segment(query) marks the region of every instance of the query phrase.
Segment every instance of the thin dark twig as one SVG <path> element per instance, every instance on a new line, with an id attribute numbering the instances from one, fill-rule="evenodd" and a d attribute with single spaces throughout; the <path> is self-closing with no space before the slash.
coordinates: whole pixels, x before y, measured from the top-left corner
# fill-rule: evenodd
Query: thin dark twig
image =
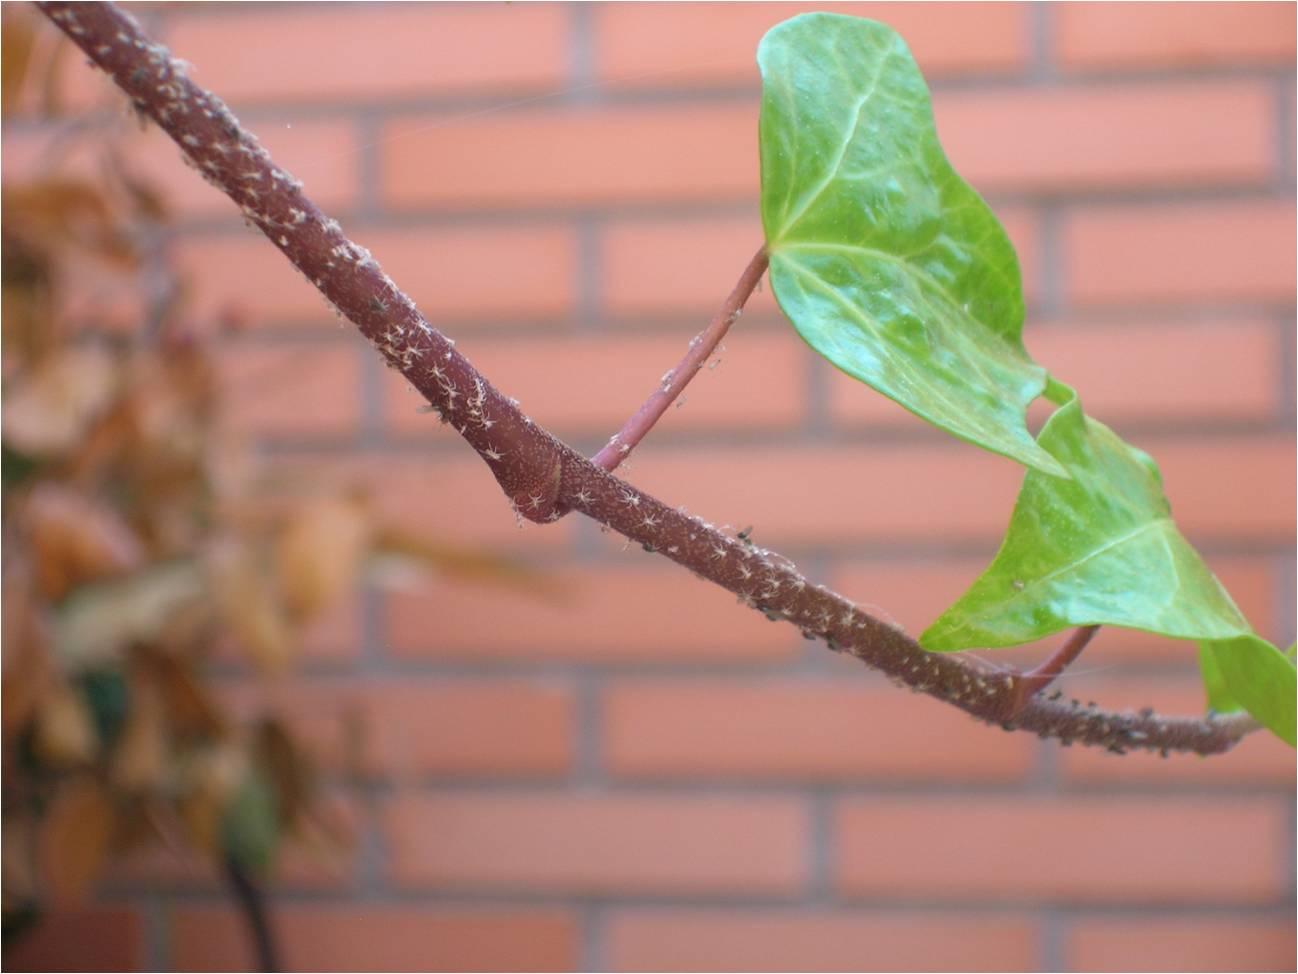
<path id="1" fill-rule="evenodd" d="M 234 856 L 227 856 L 225 863 L 225 871 L 235 898 L 244 914 L 253 943 L 258 969 L 265 972 L 279 971 L 278 954 L 271 929 L 263 891 L 246 869 Z"/>
<path id="2" fill-rule="evenodd" d="M 629 455 L 701 368 L 742 313 L 745 304 L 755 289 L 767 267 L 767 257 L 764 245 L 752 258 L 732 291 L 705 330 L 692 339 L 685 355 L 677 366 L 663 377 L 660 385 L 622 428 L 591 460 L 598 466 L 611 472 Z"/>
<path id="3" fill-rule="evenodd" d="M 575 509 L 736 594 L 742 602 L 884 672 L 899 685 L 942 699 L 978 720 L 1047 737 L 1120 751 L 1133 748 L 1206 754 L 1224 752 L 1259 725 L 1246 715 L 1202 718 L 1168 717 L 1150 712 L 1114 712 L 1034 695 L 1017 712 L 1019 676 L 962 656 L 929 653 L 904 632 L 872 616 L 842 596 L 809 582 L 794 565 L 778 554 L 738 540 L 616 478 L 532 422 L 513 401 L 494 388 L 417 309 L 364 248 L 352 242 L 305 194 L 300 183 L 273 163 L 269 154 L 218 98 L 193 83 L 165 47 L 147 40 L 135 20 L 110 3 L 43 2 L 37 5 L 131 98 L 138 111 L 158 123 L 204 177 L 232 198 L 251 222 L 373 343 L 390 367 L 398 369 L 485 461 L 519 516 L 545 524 Z"/>

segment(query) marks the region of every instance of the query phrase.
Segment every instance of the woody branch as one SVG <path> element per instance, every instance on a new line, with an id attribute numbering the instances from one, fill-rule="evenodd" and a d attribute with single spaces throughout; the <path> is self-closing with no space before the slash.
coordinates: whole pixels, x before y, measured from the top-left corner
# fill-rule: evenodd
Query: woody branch
<path id="1" fill-rule="evenodd" d="M 281 168 L 217 97 L 194 84 L 164 46 L 151 42 L 132 18 L 112 4 L 47 2 L 37 4 L 127 94 L 138 111 L 165 130 L 200 174 L 234 201 L 249 222 L 262 232 L 315 287 L 374 344 L 389 366 L 399 370 L 487 464 L 518 514 L 544 524 L 572 508 L 736 594 L 742 602 L 882 671 L 895 682 L 946 701 L 982 721 L 1061 740 L 1123 751 L 1134 748 L 1207 754 L 1225 751 L 1258 726 L 1245 715 L 1208 719 L 1108 711 L 1057 698 L 1024 697 L 1021 675 L 997 670 L 970 658 L 926 653 L 908 634 L 864 612 L 844 597 L 809 582 L 787 558 L 737 539 L 624 483 L 538 426 L 473 368 L 446 337 L 430 325 L 363 246 L 356 244 L 306 197 L 301 184 Z"/>

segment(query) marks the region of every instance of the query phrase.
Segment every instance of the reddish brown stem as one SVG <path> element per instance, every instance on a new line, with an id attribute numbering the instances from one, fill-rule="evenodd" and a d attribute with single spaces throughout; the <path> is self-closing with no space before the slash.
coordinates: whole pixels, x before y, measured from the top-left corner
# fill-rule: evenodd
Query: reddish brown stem
<path id="1" fill-rule="evenodd" d="M 1009 713 L 1011 718 L 1020 712 L 1027 700 L 1044 689 L 1072 663 L 1086 647 L 1099 629 L 1098 625 L 1078 627 L 1069 637 L 1047 660 L 1018 678 Z"/>
<path id="2" fill-rule="evenodd" d="M 246 217 L 376 346 L 389 366 L 400 371 L 481 456 L 520 515 L 542 524 L 573 508 L 736 594 L 744 603 L 878 669 L 900 685 L 937 697 L 981 720 L 1013 729 L 1119 751 L 1134 748 L 1207 754 L 1225 751 L 1258 725 L 1244 714 L 1215 718 L 1164 717 L 1151 712 L 1112 712 L 1034 696 L 1009 720 L 1020 679 L 964 656 L 927 653 L 909 636 L 821 586 L 813 585 L 783 556 L 737 540 L 620 480 L 531 422 L 512 400 L 499 393 L 421 314 L 364 248 L 354 243 L 304 195 L 301 184 L 273 164 L 269 154 L 216 97 L 194 84 L 164 46 L 149 41 L 132 18 L 110 3 L 43 2 L 37 5 L 131 98 L 137 110 L 168 132 L 198 171 L 235 201 Z"/>
<path id="3" fill-rule="evenodd" d="M 675 368 L 664 375 L 659 388 L 654 391 L 640 408 L 592 459 L 593 463 L 607 471 L 613 471 L 629 455 L 698 372 L 742 313 L 745 304 L 757 286 L 768 264 L 764 245 L 754 255 L 730 294 L 704 331 L 691 340 L 686 354 Z"/>

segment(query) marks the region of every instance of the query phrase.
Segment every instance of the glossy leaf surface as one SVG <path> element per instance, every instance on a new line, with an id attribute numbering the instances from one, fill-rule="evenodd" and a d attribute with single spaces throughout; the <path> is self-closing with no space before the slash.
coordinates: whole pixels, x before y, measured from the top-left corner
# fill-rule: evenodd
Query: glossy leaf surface
<path id="1" fill-rule="evenodd" d="M 1201 652 L 1212 659 L 1224 685 L 1228 699 L 1236 700 L 1257 720 L 1292 746 L 1296 745 L 1295 715 L 1298 692 L 1298 672 L 1288 656 L 1267 642 L 1253 635 L 1247 635 L 1229 640 L 1201 643 Z"/>
<path id="2" fill-rule="evenodd" d="M 831 363 L 950 434 L 1040 470 L 1063 475 L 1056 461 L 1035 443 L 1024 422 L 1026 406 L 1044 390 L 1047 374 L 1027 356 L 1020 337 L 1024 314 L 1018 259 L 1002 227 L 986 204 L 952 169 L 937 138 L 927 87 L 904 41 L 884 24 L 844 15 L 816 13 L 796 17 L 768 31 L 757 51 L 763 82 L 760 136 L 763 217 L 773 290 L 782 309 L 805 340 Z"/>
<path id="3" fill-rule="evenodd" d="M 1122 441 L 1110 429 L 1084 415 L 1079 400 L 1073 395 L 1047 421 L 1038 440 L 1069 471 L 1071 480 L 1028 471 L 1004 541 L 992 564 L 973 586 L 920 637 L 925 648 L 942 651 L 1005 646 L 1031 641 L 1072 626 L 1111 624 L 1187 639 L 1232 639 L 1252 631 L 1228 595 L 1173 524 L 1157 467 L 1148 455 Z"/>
<path id="4" fill-rule="evenodd" d="M 1224 675 L 1209 644 L 1200 643 L 1198 650 L 1201 676 L 1203 680 L 1209 711 L 1221 714 L 1231 713 L 1243 709 L 1241 704 L 1231 695 Z"/>

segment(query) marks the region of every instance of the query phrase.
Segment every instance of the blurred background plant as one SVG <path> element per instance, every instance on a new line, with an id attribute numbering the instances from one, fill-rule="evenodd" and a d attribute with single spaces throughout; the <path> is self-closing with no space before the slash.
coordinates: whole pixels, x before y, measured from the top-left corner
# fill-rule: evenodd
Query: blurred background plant
<path id="1" fill-rule="evenodd" d="M 536 589 L 545 583 L 508 563 L 416 537 L 381 522 L 361 492 L 264 475 L 220 429 L 221 395 L 212 347 L 233 321 L 203 321 L 185 312 L 185 284 L 169 269 L 163 246 L 169 211 L 162 196 L 136 174 L 102 131 L 91 127 L 59 143 L 38 180 L 3 187 L 3 907 L 6 954 L 49 905 L 64 906 L 84 898 L 115 858 L 151 845 L 199 853 L 223 873 L 245 910 L 264 965 L 275 962 L 258 887 L 289 836 L 321 850 L 347 842 L 346 828 L 321 798 L 315 769 L 290 722 L 272 707 L 241 717 L 225 705 L 207 673 L 211 661 L 250 668 L 263 680 L 283 680 L 307 625 L 354 590 L 360 572 L 400 563 Z M 29 9 L 5 5 L 3 38 L 3 109 L 55 114 L 60 45 L 45 46 Z M 85 139 L 96 140 L 97 171 L 85 174 L 60 165 L 61 152 Z"/>

